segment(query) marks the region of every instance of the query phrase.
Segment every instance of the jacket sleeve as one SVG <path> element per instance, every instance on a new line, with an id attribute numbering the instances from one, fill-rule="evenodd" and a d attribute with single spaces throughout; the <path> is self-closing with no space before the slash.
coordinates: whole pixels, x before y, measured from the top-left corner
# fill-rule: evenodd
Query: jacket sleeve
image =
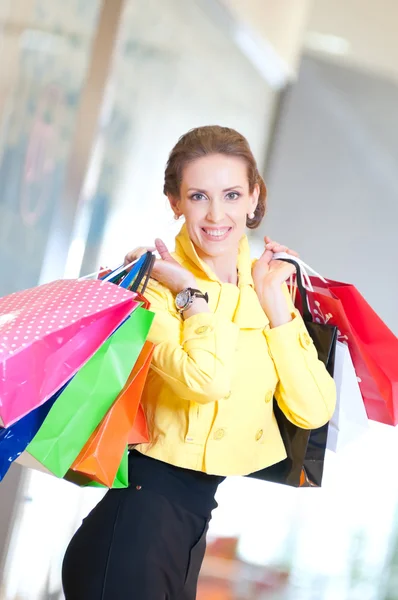
<path id="1" fill-rule="evenodd" d="M 298 427 L 305 429 L 312 429 L 320 427 L 330 420 L 334 412 L 336 401 L 336 391 L 334 381 L 327 371 L 325 366 L 318 358 L 317 351 L 300 314 L 294 307 L 287 286 L 284 284 L 284 291 L 293 318 L 289 323 L 272 329 L 268 326 L 265 330 L 265 334 L 268 344 L 279 378 L 275 394 L 276 401 L 287 418 Z"/>
<path id="2" fill-rule="evenodd" d="M 209 313 L 201 313 L 183 320 L 176 311 L 172 294 L 163 286 L 152 279 L 144 295 L 151 304 L 150 310 L 154 312 L 155 316 L 148 338 L 155 346 L 151 368 L 164 379 L 178 397 L 204 404 L 227 397 L 231 390 L 232 365 L 238 340 L 239 329 L 231 320 Z"/>

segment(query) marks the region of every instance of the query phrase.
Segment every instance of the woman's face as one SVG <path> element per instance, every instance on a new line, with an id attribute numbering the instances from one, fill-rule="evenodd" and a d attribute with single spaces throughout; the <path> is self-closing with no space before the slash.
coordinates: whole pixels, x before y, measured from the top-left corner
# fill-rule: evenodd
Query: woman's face
<path id="1" fill-rule="evenodd" d="M 171 202 L 173 210 L 179 216 L 184 215 L 189 236 L 202 258 L 212 258 L 231 253 L 236 254 L 240 240 L 245 232 L 247 215 L 254 212 L 257 205 L 259 190 L 258 184 L 250 194 L 247 173 L 247 166 L 243 159 L 219 154 L 215 154 L 200 158 L 187 165 L 184 170 L 179 199 Z"/>

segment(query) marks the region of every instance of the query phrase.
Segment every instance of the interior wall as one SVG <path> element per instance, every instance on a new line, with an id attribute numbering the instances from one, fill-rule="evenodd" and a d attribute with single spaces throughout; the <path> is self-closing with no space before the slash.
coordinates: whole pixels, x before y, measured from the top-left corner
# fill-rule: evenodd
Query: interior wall
<path id="1" fill-rule="evenodd" d="M 398 86 L 390 81 L 306 56 L 303 61 L 298 80 L 289 91 L 275 136 L 268 175 L 269 199 L 269 212 L 263 228 L 256 236 L 268 234 L 298 250 L 303 259 L 327 277 L 354 283 L 394 332 L 398 333 L 397 299 L 398 293 L 397 245 L 398 235 L 398 121 L 395 116 L 398 99 Z"/>
<path id="2" fill-rule="evenodd" d="M 384 76 L 398 80 L 398 38 L 397 34 L 398 12 L 398 3 L 394 0 L 332 0 L 313 0 L 313 6 L 309 16 L 308 25 L 308 32 L 329 36 L 335 36 L 342 40 L 342 53 L 336 52 L 335 61 L 343 61 L 348 64 L 379 73 L 383 73 Z"/>
<path id="3" fill-rule="evenodd" d="M 270 44 L 285 65 L 291 76 L 297 72 L 301 55 L 303 38 L 309 18 L 311 14 L 314 0 L 279 0 L 275 3 L 275 0 L 221 0 L 224 5 L 234 14 L 239 23 L 243 23 L 259 34 L 266 43 Z"/>

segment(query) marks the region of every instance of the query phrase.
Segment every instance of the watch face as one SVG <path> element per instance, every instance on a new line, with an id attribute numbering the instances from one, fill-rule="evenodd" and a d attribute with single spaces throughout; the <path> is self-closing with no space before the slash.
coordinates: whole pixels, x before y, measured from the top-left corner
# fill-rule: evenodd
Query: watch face
<path id="1" fill-rule="evenodd" d="M 184 290 L 177 294 L 175 301 L 176 303 L 177 309 L 182 310 L 189 302 L 190 298 L 190 294 L 188 290 Z"/>

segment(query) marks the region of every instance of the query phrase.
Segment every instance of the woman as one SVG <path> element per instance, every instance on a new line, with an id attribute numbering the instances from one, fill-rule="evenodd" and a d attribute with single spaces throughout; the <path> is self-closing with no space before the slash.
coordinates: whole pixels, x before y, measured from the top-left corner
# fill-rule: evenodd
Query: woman
<path id="1" fill-rule="evenodd" d="M 149 339 L 156 344 L 153 361 L 143 396 L 143 402 L 151 433 L 151 444 L 138 446 L 129 454 L 130 488 L 123 490 L 111 490 L 90 514 L 72 540 L 64 559 L 63 580 L 66 600 L 193 600 L 196 596 L 197 580 L 205 549 L 205 538 L 217 488 L 225 476 L 249 474 L 285 459 L 285 450 L 273 412 L 273 397 L 291 422 L 303 428 L 318 428 L 330 419 L 335 405 L 335 390 L 333 381 L 320 361 L 300 315 L 294 309 L 285 283 L 295 269 L 291 264 L 273 260 L 274 253 L 288 249 L 266 238 L 265 251 L 257 262 L 252 263 L 244 228 L 257 228 L 265 214 L 266 189 L 246 139 L 234 130 L 213 126 L 193 129 L 181 138 L 171 153 L 166 168 L 164 189 L 176 218 L 184 217 L 185 223 L 176 239 L 176 252 L 171 256 L 161 239 L 155 242 L 161 259 L 157 261 L 146 294 L 156 315 Z M 148 249 L 140 248 L 126 255 L 126 265 Z"/>

